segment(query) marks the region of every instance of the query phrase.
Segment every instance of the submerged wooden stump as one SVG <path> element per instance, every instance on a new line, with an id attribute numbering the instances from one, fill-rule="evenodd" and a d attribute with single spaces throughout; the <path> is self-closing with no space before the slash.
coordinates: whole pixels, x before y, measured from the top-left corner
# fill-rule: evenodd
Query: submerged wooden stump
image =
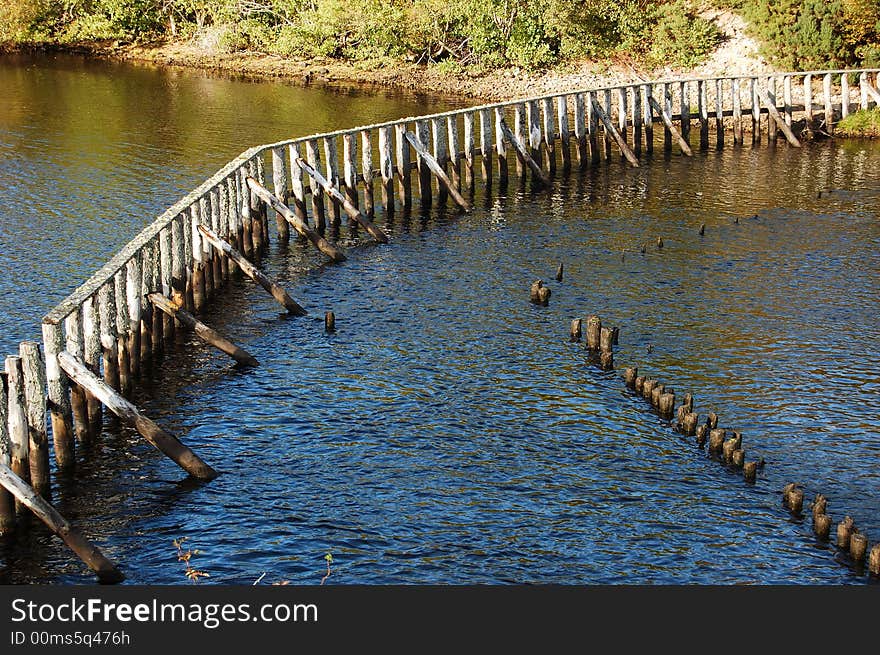
<path id="1" fill-rule="evenodd" d="M 880 576 L 880 544 L 875 544 L 870 551 L 868 568 L 870 573 L 875 576 Z"/>
<path id="2" fill-rule="evenodd" d="M 708 427 L 704 424 L 698 426 L 696 432 L 696 442 L 698 447 L 702 449 L 706 445 L 709 431 Z"/>
<path id="3" fill-rule="evenodd" d="M 837 547 L 848 552 L 850 545 L 851 536 L 855 528 L 853 519 L 849 516 L 847 516 L 837 525 Z"/>
<path id="4" fill-rule="evenodd" d="M 733 450 L 732 459 L 732 466 L 739 469 L 743 468 L 744 462 L 745 451 L 740 448 Z"/>
<path id="5" fill-rule="evenodd" d="M 685 436 L 695 436 L 698 419 L 698 414 L 689 411 L 684 417 L 682 424 L 682 431 Z"/>
<path id="6" fill-rule="evenodd" d="M 335 332 L 335 314 L 331 311 L 327 311 L 325 314 L 325 332 L 330 333 Z"/>
<path id="7" fill-rule="evenodd" d="M 857 530 L 851 535 L 850 542 L 850 555 L 854 562 L 858 564 L 863 564 L 867 552 L 868 542 L 867 536 Z"/>
<path id="8" fill-rule="evenodd" d="M 819 539 L 826 540 L 829 538 L 832 521 L 830 516 L 826 514 L 819 514 L 814 516 L 813 526 L 814 528 L 814 532 Z"/>
<path id="9" fill-rule="evenodd" d="M 624 378 L 625 384 L 628 388 L 633 389 L 635 388 L 635 382 L 638 375 L 638 368 L 634 367 L 627 367 L 624 372 Z"/>
<path id="10" fill-rule="evenodd" d="M 601 341 L 601 335 L 602 325 L 600 317 L 595 315 L 589 315 L 586 320 L 586 345 L 591 351 L 595 351 L 599 350 Z"/>
<path id="11" fill-rule="evenodd" d="M 722 454 L 723 444 L 726 438 L 726 430 L 717 428 L 709 432 L 709 439 L 708 443 L 709 447 L 709 453 L 716 456 Z"/>
<path id="12" fill-rule="evenodd" d="M 666 419 L 671 419 L 674 412 L 675 398 L 675 394 L 667 391 L 660 395 L 658 402 L 658 409 L 661 416 Z"/>
<path id="13" fill-rule="evenodd" d="M 750 461 L 744 463 L 743 470 L 743 474 L 745 482 L 753 483 L 755 482 L 758 463 L 757 461 Z"/>

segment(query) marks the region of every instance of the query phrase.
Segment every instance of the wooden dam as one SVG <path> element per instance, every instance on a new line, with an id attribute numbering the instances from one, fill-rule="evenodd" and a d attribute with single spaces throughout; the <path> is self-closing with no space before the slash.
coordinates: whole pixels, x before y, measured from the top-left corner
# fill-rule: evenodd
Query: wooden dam
<path id="1" fill-rule="evenodd" d="M 22 512 L 34 512 L 104 583 L 121 581 L 121 571 L 83 536 L 89 526 L 74 527 L 51 506 L 52 475 L 76 476 L 76 448 L 100 440 L 105 411 L 117 417 L 195 478 L 208 481 L 217 476 L 215 468 L 127 400 L 150 364 L 172 341 L 177 330 L 190 330 L 243 366 L 258 366 L 256 359 L 197 318 L 233 275 L 250 277 L 294 317 L 318 310 L 302 306 L 259 268 L 271 237 L 284 244 L 294 237 L 309 242 L 333 264 L 346 260 L 339 241 L 344 216 L 348 229 L 383 245 L 389 238 L 376 219 L 418 205 L 453 202 L 463 211 L 470 211 L 475 184 L 504 186 L 511 177 L 531 180 L 533 192 L 552 186 L 555 173 L 623 157 L 632 166 L 648 165 L 655 150 L 691 157 L 697 149 L 783 144 L 798 148 L 805 139 L 833 135 L 835 122 L 856 110 L 880 105 L 877 69 L 777 73 L 756 77 L 669 80 L 574 91 L 415 117 L 249 148 L 168 209 L 42 319 L 42 342 L 22 342 L 18 352 L 6 357 L 0 390 L 0 535 L 23 529 Z M 334 317 L 328 312 L 325 325 L 332 330 Z"/>

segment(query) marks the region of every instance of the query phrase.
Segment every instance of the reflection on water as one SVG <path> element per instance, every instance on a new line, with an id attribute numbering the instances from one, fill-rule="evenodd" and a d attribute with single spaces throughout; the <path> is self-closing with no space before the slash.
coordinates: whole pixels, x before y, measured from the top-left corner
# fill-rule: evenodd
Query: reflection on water
<path id="1" fill-rule="evenodd" d="M 193 483 L 137 436 L 109 422 L 101 443 L 80 458 L 77 481 L 56 483 L 55 504 L 138 583 L 185 583 L 171 540 L 187 536 L 211 582 L 249 584 L 258 579 L 315 585 L 324 573 L 324 553 L 333 552 L 335 583 L 732 583 L 863 584 L 866 579 L 811 536 L 809 521 L 793 520 L 781 507 L 779 490 L 790 480 L 804 483 L 807 498 L 825 492 L 835 522 L 848 512 L 872 540 L 880 537 L 878 382 L 878 215 L 880 144 L 820 143 L 800 149 L 739 149 L 654 159 L 636 171 L 616 162 L 557 180 L 552 191 L 534 194 L 514 183 L 485 199 L 478 191 L 473 213 L 461 217 L 450 208 L 376 219 L 392 233 L 390 246 L 350 245 L 347 263 L 317 270 L 319 259 L 301 244 L 272 249 L 265 266 L 311 314 L 303 318 L 282 317 L 272 300 L 252 284 L 239 281 L 204 317 L 262 362 L 255 370 L 238 370 L 202 344 L 183 338 L 134 399 L 149 415 L 178 435 L 224 474 L 208 484 Z M 768 460 L 754 487 L 710 460 L 625 391 L 618 374 L 588 367 L 582 346 L 568 342 L 569 320 L 589 312 L 622 329 L 616 365 L 632 364 L 695 396 L 698 412 L 717 411 L 722 425 L 742 430 L 748 456 Z M 41 527 L 4 543 L 0 581 L 86 583 L 93 581 Z M 528 304 L 528 285 L 540 276 L 554 291 L 548 308 Z M 337 316 L 337 333 L 324 334 L 322 316 L 329 309 Z M 559 261 L 565 262 L 565 281 L 552 280 Z"/>

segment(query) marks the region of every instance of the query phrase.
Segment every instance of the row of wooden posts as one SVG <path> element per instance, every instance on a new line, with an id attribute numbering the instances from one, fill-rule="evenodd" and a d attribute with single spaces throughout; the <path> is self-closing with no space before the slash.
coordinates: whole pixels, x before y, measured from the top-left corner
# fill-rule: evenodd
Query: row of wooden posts
<path id="1" fill-rule="evenodd" d="M 512 150 L 518 176 L 530 175 L 537 186 L 548 186 L 557 167 L 586 166 L 612 157 L 612 143 L 632 166 L 638 166 L 640 154 L 654 152 L 654 123 L 663 124 L 663 148 L 690 155 L 691 122 L 699 121 L 700 148 L 709 148 L 709 116 L 715 117 L 715 145 L 724 146 L 726 131 L 740 145 L 750 129 L 752 143 L 760 143 L 763 124 L 770 142 L 780 130 L 794 146 L 798 138 L 788 128 L 801 119 L 801 134 L 832 131 L 835 118 L 880 102 L 876 86 L 878 69 L 778 74 L 762 77 L 645 82 L 604 89 L 577 91 L 465 109 L 280 142 L 248 149 L 157 218 L 79 288 L 43 317 L 42 343 L 26 342 L 5 361 L 0 409 L 0 533 L 14 529 L 17 508 L 28 507 L 62 536 L 76 532 L 47 503 L 51 495 L 48 411 L 56 471 L 74 476 L 77 444 L 86 446 L 100 435 L 105 407 L 196 478 L 210 480 L 217 471 L 137 409 L 126 397 L 180 329 L 190 329 L 243 366 L 259 365 L 254 357 L 196 318 L 234 273 L 248 276 L 274 297 L 289 314 L 302 315 L 307 311 L 258 268 L 270 239 L 270 219 L 274 217 L 278 243 L 288 243 L 292 230 L 335 264 L 347 258 L 337 242 L 344 213 L 352 230 L 364 230 L 376 243 L 387 243 L 388 236 L 371 222 L 379 203 L 386 214 L 412 206 L 414 172 L 421 206 L 431 206 L 433 196 L 452 199 L 463 212 L 471 209 L 467 196 L 480 176 L 489 193 L 495 174 L 499 183 L 507 182 L 509 154 Z M 106 580 L 117 578 L 118 570 L 78 546 L 74 550 Z"/>

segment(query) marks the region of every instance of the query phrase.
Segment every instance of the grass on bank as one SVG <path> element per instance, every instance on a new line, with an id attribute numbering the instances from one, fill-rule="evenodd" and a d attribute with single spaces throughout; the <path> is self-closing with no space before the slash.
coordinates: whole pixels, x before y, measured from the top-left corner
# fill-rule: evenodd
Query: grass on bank
<path id="1" fill-rule="evenodd" d="M 861 110 L 849 115 L 836 124 L 835 129 L 835 135 L 846 137 L 880 138 L 880 107 L 876 107 L 868 110 Z"/>

